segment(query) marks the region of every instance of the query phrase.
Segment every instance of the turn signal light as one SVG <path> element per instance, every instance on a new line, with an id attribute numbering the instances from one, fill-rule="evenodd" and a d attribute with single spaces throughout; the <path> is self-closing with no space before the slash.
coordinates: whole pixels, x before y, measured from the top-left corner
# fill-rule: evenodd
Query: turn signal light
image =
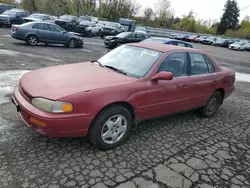
<path id="1" fill-rule="evenodd" d="M 36 125 L 43 128 L 47 127 L 47 124 L 36 119 L 32 117 L 29 118 L 30 122 L 31 122 Z"/>
<path id="2" fill-rule="evenodd" d="M 62 103 L 62 111 L 65 112 L 70 112 L 74 109 L 73 108 L 72 104 L 68 103 L 64 103 L 63 105 Z"/>

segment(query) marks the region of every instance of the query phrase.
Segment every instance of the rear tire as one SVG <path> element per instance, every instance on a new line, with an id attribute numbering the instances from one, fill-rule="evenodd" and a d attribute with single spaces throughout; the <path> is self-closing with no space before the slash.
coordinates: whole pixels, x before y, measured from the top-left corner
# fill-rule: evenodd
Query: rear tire
<path id="1" fill-rule="evenodd" d="M 105 109 L 96 117 L 91 126 L 88 133 L 88 137 L 91 143 L 97 148 L 103 150 L 107 150 L 112 149 L 122 144 L 129 136 L 132 129 L 132 125 L 133 123 L 131 113 L 125 108 L 116 104 Z M 119 120 L 117 119 L 120 118 Z"/>
<path id="2" fill-rule="evenodd" d="M 37 45 L 39 40 L 38 37 L 37 37 L 34 35 L 29 35 L 27 38 L 27 43 L 32 46 L 36 46 Z"/>
<path id="3" fill-rule="evenodd" d="M 219 91 L 215 91 L 217 92 L 214 92 L 210 98 L 205 106 L 200 109 L 200 113 L 203 117 L 208 118 L 210 118 L 214 116 L 218 110 L 220 106 L 222 103 L 222 96 L 220 92 Z"/>

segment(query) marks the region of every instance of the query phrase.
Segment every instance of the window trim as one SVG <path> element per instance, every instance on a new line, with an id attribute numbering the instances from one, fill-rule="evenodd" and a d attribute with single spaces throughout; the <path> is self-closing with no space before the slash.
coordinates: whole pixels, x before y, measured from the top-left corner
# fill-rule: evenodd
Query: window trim
<path id="1" fill-rule="evenodd" d="M 209 73 L 212 74 L 216 72 L 215 70 L 215 66 L 214 65 L 211 61 L 209 57 L 204 54 L 203 55 L 208 67 Z M 211 64 L 213 68 L 214 72 L 210 72 L 209 65 L 207 64 Z M 207 61 L 208 59 L 209 61 L 210 62 Z"/>
<path id="2" fill-rule="evenodd" d="M 203 76 L 204 75 L 211 74 L 207 63 L 206 58 L 205 58 L 203 53 L 197 52 L 188 52 L 189 60 L 189 65 L 190 69 L 188 70 L 190 70 L 189 75 L 192 76 Z M 203 55 L 203 57 L 205 61 L 208 72 L 206 73 L 200 74 L 192 75 L 192 68 L 191 63 L 192 65 L 191 60 L 191 54 L 200 54 L 202 57 Z"/>

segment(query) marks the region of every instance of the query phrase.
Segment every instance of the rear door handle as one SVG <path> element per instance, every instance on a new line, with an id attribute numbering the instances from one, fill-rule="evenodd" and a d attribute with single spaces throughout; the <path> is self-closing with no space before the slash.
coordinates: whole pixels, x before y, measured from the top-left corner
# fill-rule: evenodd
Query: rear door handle
<path id="1" fill-rule="evenodd" d="M 182 85 L 182 87 L 188 87 L 189 85 L 187 83 L 186 85 Z"/>

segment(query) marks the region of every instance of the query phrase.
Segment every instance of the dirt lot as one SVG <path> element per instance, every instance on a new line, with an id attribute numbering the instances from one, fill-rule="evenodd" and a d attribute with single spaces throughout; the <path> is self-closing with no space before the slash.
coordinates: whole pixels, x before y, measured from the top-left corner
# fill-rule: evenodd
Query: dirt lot
<path id="1" fill-rule="evenodd" d="M 237 52 L 222 48 L 195 44 L 195 47 L 210 53 L 222 64 L 233 69 L 238 73 L 237 78 L 236 89 L 232 96 L 226 100 L 215 117 L 211 119 L 203 119 L 195 112 L 190 112 L 170 117 L 142 123 L 125 144 L 111 151 L 104 152 L 93 148 L 85 138 L 51 139 L 35 133 L 23 124 L 10 101 L 11 92 L 21 75 L 30 70 L 55 65 L 85 61 L 92 59 L 97 59 L 107 52 L 103 45 L 103 41 L 99 37 L 85 38 L 84 49 L 71 49 L 55 46 L 43 46 L 31 47 L 22 42 L 12 39 L 7 29 L 0 29 L 0 187 L 7 188 L 32 187 L 54 187 L 94 187 L 145 188 L 178 187 L 227 188 L 250 187 L 250 77 L 247 73 L 250 73 L 250 52 Z"/>

